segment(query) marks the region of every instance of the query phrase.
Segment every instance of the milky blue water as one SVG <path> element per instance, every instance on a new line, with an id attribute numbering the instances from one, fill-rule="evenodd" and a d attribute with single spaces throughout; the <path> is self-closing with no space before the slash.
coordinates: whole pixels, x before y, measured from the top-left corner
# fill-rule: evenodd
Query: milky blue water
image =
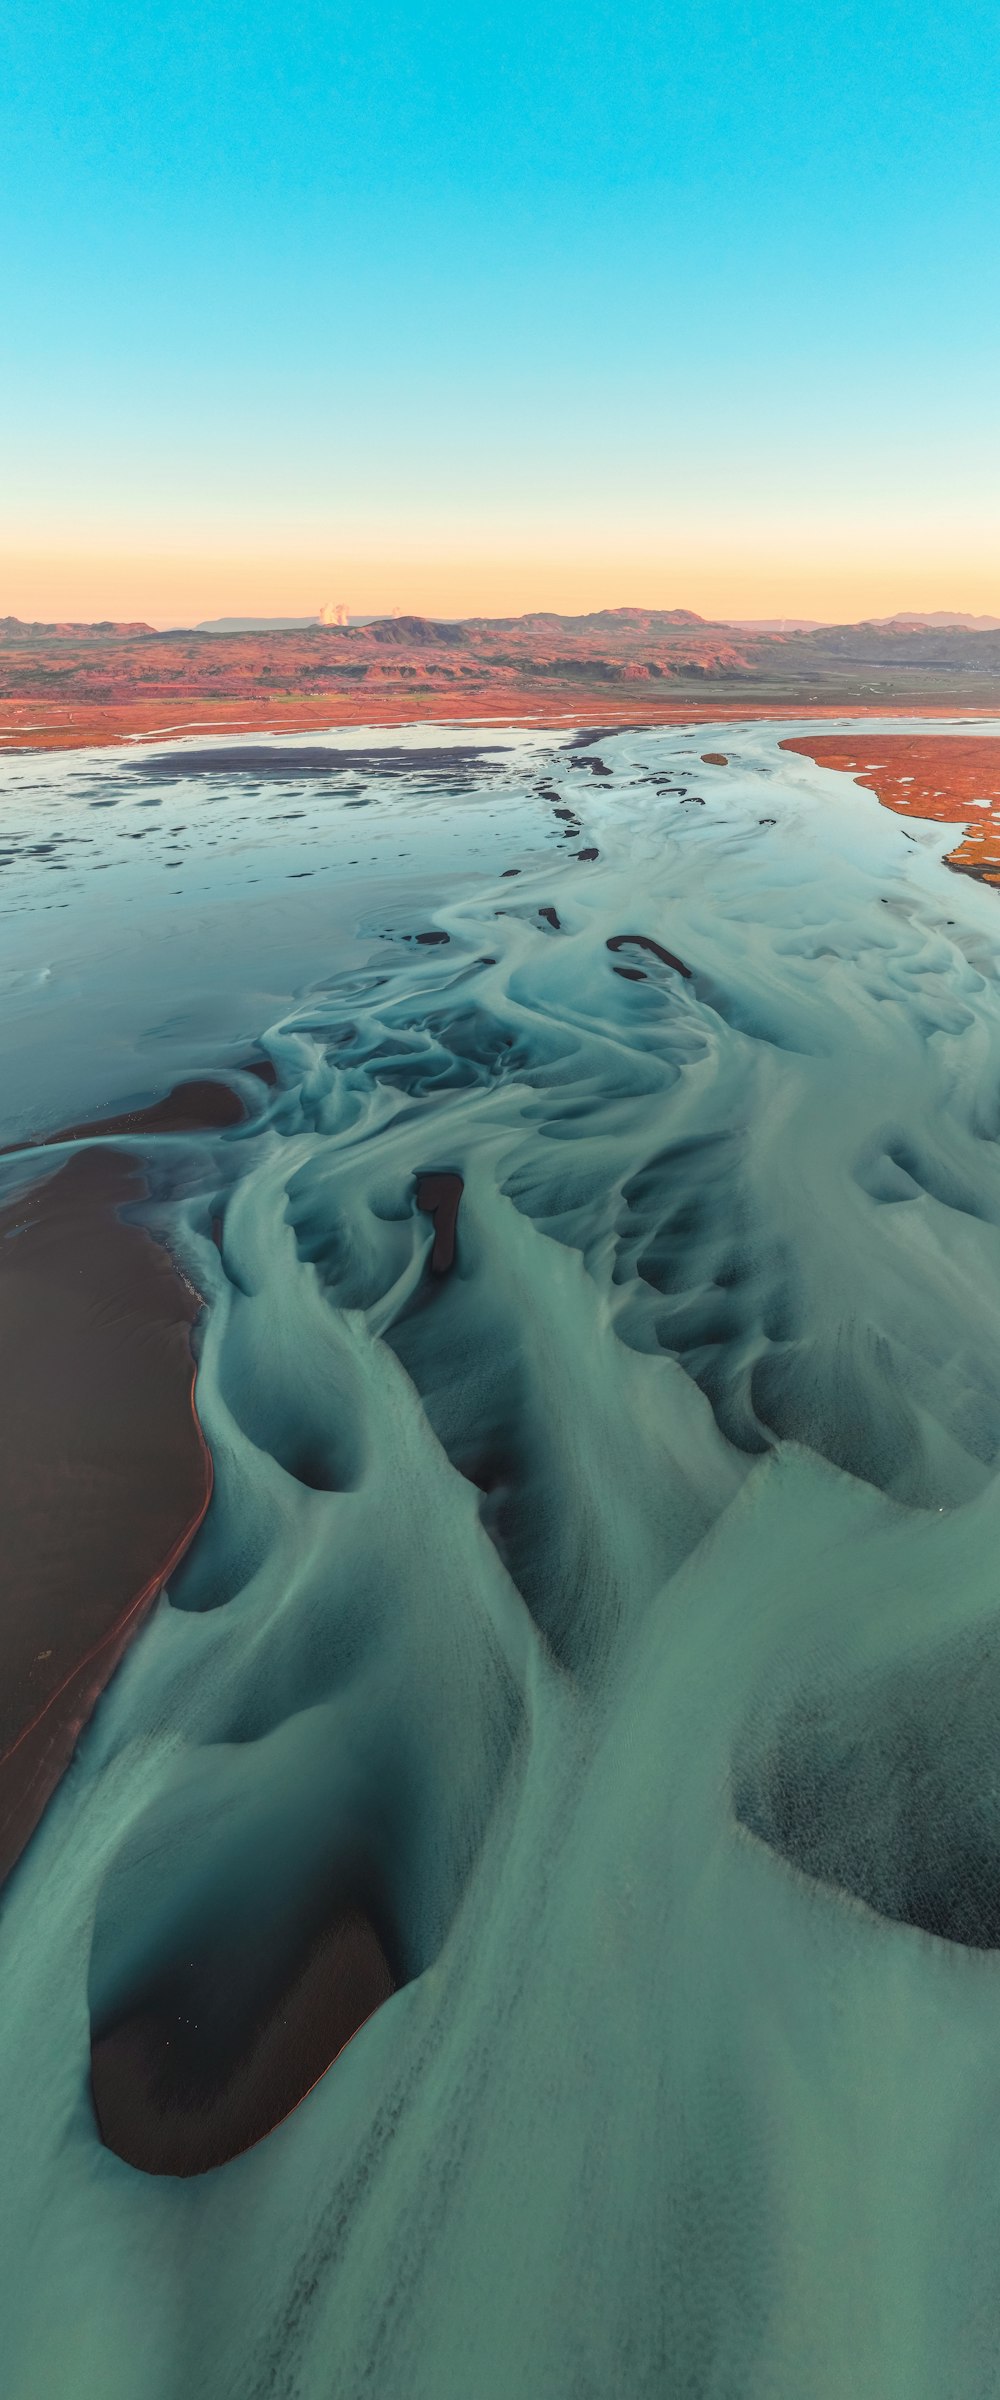
<path id="1" fill-rule="evenodd" d="M 11 2400 L 613 2400 L 968 2400 L 1000 2390 L 1000 1586 L 1000 903 L 941 864 L 942 828 L 892 816 L 849 780 L 779 750 L 791 724 L 602 735 L 434 730 L 3 762 L 3 1138 L 10 1142 L 156 1097 L 182 1076 L 274 1065 L 244 1128 L 146 1143 L 155 1223 L 206 1296 L 197 1396 L 217 1475 L 206 1526 L 98 1710 L 0 1911 L 0 2316 Z M 89 2090 L 89 2035 L 233 1912 L 278 1942 L 289 1890 L 315 1891 L 361 1824 L 404 1964 L 403 1983 L 287 2121 L 241 2158 L 189 2181 L 141 2173 L 100 2145 Z M 435 1277 L 420 1176 L 462 1176 L 455 1266 Z"/>

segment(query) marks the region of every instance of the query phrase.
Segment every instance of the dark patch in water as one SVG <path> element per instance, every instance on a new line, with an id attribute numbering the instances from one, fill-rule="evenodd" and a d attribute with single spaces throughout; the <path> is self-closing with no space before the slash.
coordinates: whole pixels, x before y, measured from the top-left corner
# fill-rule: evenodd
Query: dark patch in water
<path id="1" fill-rule="evenodd" d="M 212 1469 L 194 1412 L 190 1332 L 200 1300 L 161 1246 L 119 1212 L 144 1198 L 144 1184 L 133 1162 L 110 1149 L 75 1155 L 48 1179 L 0 1211 L 0 1340 L 17 1369 L 0 1449 L 0 1520 L 3 1526 L 0 1623 L 0 1877 L 14 1865 L 72 1755 L 79 1734 L 152 1600 L 205 1513 Z"/>
<path id="2" fill-rule="evenodd" d="M 654 955 L 664 964 L 677 971 L 686 979 L 691 979 L 691 971 L 680 959 L 651 937 L 639 934 L 626 934 L 608 938 L 606 947 L 615 953 L 628 946 L 636 946 Z"/>
<path id="3" fill-rule="evenodd" d="M 983 1633 L 917 1664 L 907 1660 L 868 1679 L 796 1698 L 774 1722 L 753 1729 L 741 1747 L 734 1771 L 734 1812 L 747 1829 L 813 1879 L 856 1896 L 883 1917 L 974 1949 L 1000 1949 L 1000 1792 L 996 1771 L 996 1730 L 1000 1709 L 1000 1653 L 994 1636 Z"/>
<path id="4" fill-rule="evenodd" d="M 436 1275 L 445 1275 L 451 1270 L 455 1259 L 457 1220 L 464 1184 L 463 1176 L 453 1171 L 425 1171 L 418 1174 L 416 1185 L 417 1209 L 432 1216 L 435 1230 L 430 1262 L 431 1272 Z"/>
<path id="5" fill-rule="evenodd" d="M 355 2034 L 397 1988 L 398 1976 L 373 1915 L 349 1884 L 346 1892 L 328 1897 L 326 1922 L 314 1923 L 315 1907 L 282 1907 L 280 1894 L 262 1894 L 260 1914 L 237 1929 L 202 1922 L 177 1955 L 152 1972 L 122 2011 L 93 2027 L 90 2084 L 101 2139 L 120 2159 L 149 2174 L 189 2177 L 221 2165 L 260 2141 L 300 2103 Z"/>
<path id="6" fill-rule="evenodd" d="M 238 1095 L 222 1080 L 204 1078 L 178 1083 L 163 1099 L 103 1118 L 97 1118 L 11 1146 L 0 1155 L 11 1155 L 31 1149 L 92 1139 L 133 1137 L 138 1140 L 146 1136 L 222 1130 L 245 1121 L 247 1112 Z M 253 1065 L 249 1070 L 265 1081 L 274 1081 L 274 1070 L 267 1061 Z"/>
<path id="7" fill-rule="evenodd" d="M 400 745 L 370 750 L 313 746 L 279 750 L 241 746 L 153 755 L 129 761 L 129 774 L 163 780 L 180 780 L 192 776 L 254 777 L 277 782 L 308 777 L 329 777 L 350 772 L 391 779 L 415 775 L 423 780 L 452 779 L 457 770 L 470 776 L 491 771 L 495 761 L 503 756 L 502 746 L 489 744 L 448 748 L 413 748 Z"/>

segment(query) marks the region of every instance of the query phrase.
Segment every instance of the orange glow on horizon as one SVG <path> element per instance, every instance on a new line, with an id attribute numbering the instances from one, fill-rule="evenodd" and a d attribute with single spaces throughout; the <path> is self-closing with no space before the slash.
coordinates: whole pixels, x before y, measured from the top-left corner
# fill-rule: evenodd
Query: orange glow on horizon
<path id="1" fill-rule="evenodd" d="M 348 590 L 353 614 L 408 613 L 444 617 L 521 615 L 538 609 L 568 615 L 609 607 L 689 608 L 707 619 L 805 617 L 844 623 L 906 611 L 958 610 L 1000 616 L 1000 581 L 991 544 L 982 554 L 895 555 L 889 546 L 874 559 L 823 556 L 817 544 L 802 552 L 720 547 L 708 537 L 701 548 L 687 536 L 683 546 L 664 543 L 658 552 L 600 548 L 587 555 L 554 542 L 542 552 L 434 547 L 392 555 L 379 544 L 367 550 L 219 552 L 115 551 L 92 548 L 0 552 L 0 614 L 44 621 L 144 620 L 158 627 L 223 616 L 319 616 L 331 589 Z"/>

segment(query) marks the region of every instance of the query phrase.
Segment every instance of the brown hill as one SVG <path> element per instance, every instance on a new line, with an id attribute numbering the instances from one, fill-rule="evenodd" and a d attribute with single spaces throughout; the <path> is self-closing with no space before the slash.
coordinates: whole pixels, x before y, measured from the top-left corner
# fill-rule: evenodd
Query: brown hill
<path id="1" fill-rule="evenodd" d="M 442 620 L 410 615 L 339 626 L 313 624 L 281 631 L 226 633 L 198 629 L 156 632 L 144 625 L 36 626 L 0 619 L 0 737 L 10 743 L 80 742 L 175 726 L 179 709 L 187 722 L 254 723 L 319 723 L 359 716 L 562 715 L 623 712 L 652 719 L 666 714 L 826 707 L 997 708 L 1000 704 L 1000 631 L 901 620 L 772 632 L 711 622 L 683 609 L 657 611 L 625 607 L 569 616 L 537 611 L 519 618 Z"/>

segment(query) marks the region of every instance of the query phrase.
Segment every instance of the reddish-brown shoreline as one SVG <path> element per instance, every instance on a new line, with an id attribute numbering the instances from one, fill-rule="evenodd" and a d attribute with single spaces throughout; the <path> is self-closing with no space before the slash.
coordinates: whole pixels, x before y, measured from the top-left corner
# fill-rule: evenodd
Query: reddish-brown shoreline
<path id="1" fill-rule="evenodd" d="M 173 714 L 152 703 L 57 708 L 17 701 L 0 702 L 0 756 L 182 739 L 195 734 L 246 733 L 257 735 L 364 725 L 395 727 L 428 722 L 555 728 L 598 722 L 609 727 L 679 726 L 789 718 L 898 717 L 981 722 L 986 711 L 944 699 L 939 702 L 815 701 L 752 698 L 706 702 L 654 701 L 610 698 L 606 688 L 568 692 L 545 699 L 514 686 L 481 694 L 434 692 L 390 698 L 368 695 L 322 701 L 296 697 L 284 702 L 196 703 Z"/>
<path id="2" fill-rule="evenodd" d="M 866 734 L 861 742 L 855 735 L 789 737 L 781 746 L 826 767 L 849 774 L 896 814 L 965 825 L 964 839 L 946 854 L 946 864 L 987 883 L 1000 884 L 1000 739 L 971 735 L 928 736 L 907 734 Z"/>

